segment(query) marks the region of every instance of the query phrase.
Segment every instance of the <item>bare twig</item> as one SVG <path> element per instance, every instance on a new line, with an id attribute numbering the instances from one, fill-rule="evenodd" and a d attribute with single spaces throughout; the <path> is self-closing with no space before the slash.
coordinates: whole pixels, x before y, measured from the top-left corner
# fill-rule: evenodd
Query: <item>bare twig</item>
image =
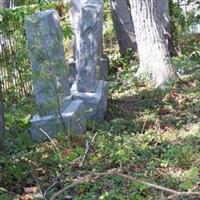
<path id="1" fill-rule="evenodd" d="M 56 181 L 55 179 L 52 184 L 44 191 L 44 197 L 46 197 L 48 193 L 54 186 L 58 184 L 58 179 L 56 177 Z"/>
<path id="2" fill-rule="evenodd" d="M 171 189 L 158 185 L 150 183 L 145 181 L 139 180 L 132 176 L 121 173 L 117 171 L 116 170 L 115 174 L 129 180 L 137 182 L 148 186 L 154 188 L 165 192 L 170 193 L 176 196 L 183 196 L 198 195 L 200 198 L 200 192 L 181 192 Z"/>
<path id="3" fill-rule="evenodd" d="M 192 195 L 200 197 L 200 192 L 181 192 L 168 188 L 155 184 L 150 183 L 142 180 L 136 179 L 135 177 L 122 173 L 117 169 L 112 169 L 105 172 L 99 173 L 92 173 L 78 179 L 74 180 L 75 181 L 71 184 L 55 193 L 50 199 L 50 200 L 54 200 L 57 199 L 58 196 L 66 191 L 71 188 L 88 181 L 91 179 L 93 180 L 97 180 L 99 178 L 103 176 L 116 175 L 132 181 L 146 185 L 149 187 L 165 192 L 172 194 L 170 197 L 175 197 L 192 196 Z"/>
<path id="4" fill-rule="evenodd" d="M 55 149 L 55 150 L 59 152 L 59 150 L 55 143 L 49 135 L 41 128 L 39 130 L 50 140 L 53 145 Z"/>
<path id="5" fill-rule="evenodd" d="M 33 172 L 33 174 L 37 187 L 42 198 L 44 198 L 44 195 L 41 189 L 41 187 L 38 181 L 38 180 L 34 174 Z"/>
<path id="6" fill-rule="evenodd" d="M 61 178 L 61 177 L 64 173 L 64 171 L 62 172 L 57 176 L 56 176 L 51 184 L 44 192 L 44 197 L 46 198 L 49 191 L 58 184 Z"/>
<path id="7" fill-rule="evenodd" d="M 78 179 L 74 180 L 74 182 L 66 187 L 60 190 L 53 195 L 50 199 L 50 200 L 54 200 L 57 199 L 58 196 L 66 191 L 71 188 L 75 187 L 75 186 L 88 181 L 89 181 L 92 177 L 94 181 L 95 180 L 103 176 L 107 176 L 113 174 L 115 174 L 113 173 L 117 170 L 116 169 L 112 169 L 105 172 L 99 173 L 92 173 Z"/>
<path id="8" fill-rule="evenodd" d="M 141 132 L 142 135 L 144 132 L 147 120 L 147 117 L 145 117 L 145 118 Z"/>
<path id="9" fill-rule="evenodd" d="M 0 149 L 4 148 L 3 147 L 4 131 L 5 126 L 4 121 L 4 111 L 3 100 L 3 96 L 2 83 L 0 79 Z"/>
<path id="10" fill-rule="evenodd" d="M 90 149 L 91 144 L 92 144 L 96 137 L 98 133 L 97 131 L 93 136 L 89 142 L 87 140 L 86 143 L 86 148 L 84 153 L 82 157 L 82 166 L 83 166 L 87 157 L 87 155 Z"/>
<path id="11" fill-rule="evenodd" d="M 90 143 L 87 139 L 86 142 L 85 147 L 85 151 L 83 155 L 82 156 L 82 165 L 81 163 L 82 167 L 84 163 L 88 152 L 90 147 L 90 145 L 91 141 Z"/>

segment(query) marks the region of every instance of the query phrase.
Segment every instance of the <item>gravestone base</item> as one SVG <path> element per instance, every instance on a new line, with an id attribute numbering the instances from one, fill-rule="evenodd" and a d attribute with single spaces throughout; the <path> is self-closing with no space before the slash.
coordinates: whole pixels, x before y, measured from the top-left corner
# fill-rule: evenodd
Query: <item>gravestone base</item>
<path id="1" fill-rule="evenodd" d="M 63 132 L 64 130 L 62 121 L 63 120 L 65 124 L 66 130 L 67 131 L 71 131 L 72 133 L 76 133 L 80 134 L 85 132 L 86 128 L 86 118 L 84 112 L 85 114 L 85 108 L 84 104 L 82 100 L 73 100 L 68 106 L 62 113 L 62 120 L 61 120 L 59 116 L 60 115 L 50 115 L 39 117 L 41 116 L 34 116 L 31 122 L 32 125 L 30 130 L 31 132 L 31 136 L 33 140 L 39 140 L 47 138 L 47 136 L 45 136 L 45 132 L 49 136 L 51 137 L 55 135 L 59 132 Z"/>
<path id="2" fill-rule="evenodd" d="M 76 84 L 73 84 L 71 90 L 71 94 L 72 92 L 73 99 L 79 99 L 83 100 L 84 103 L 86 108 L 85 114 L 87 119 L 99 121 L 103 121 L 106 114 L 107 108 L 108 87 L 108 82 L 106 81 L 100 80 L 98 83 L 98 85 L 95 93 L 85 92 L 78 92 L 76 88 Z"/>

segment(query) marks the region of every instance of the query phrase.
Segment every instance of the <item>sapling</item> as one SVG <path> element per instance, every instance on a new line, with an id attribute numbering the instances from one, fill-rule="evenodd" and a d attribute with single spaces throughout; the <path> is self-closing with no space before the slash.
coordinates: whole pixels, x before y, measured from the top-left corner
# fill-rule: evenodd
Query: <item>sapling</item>
<path id="1" fill-rule="evenodd" d="M 2 83 L 1 79 L 0 82 L 0 149 L 4 148 L 3 147 L 4 130 L 5 125 L 4 122 L 4 111 L 3 98 Z"/>

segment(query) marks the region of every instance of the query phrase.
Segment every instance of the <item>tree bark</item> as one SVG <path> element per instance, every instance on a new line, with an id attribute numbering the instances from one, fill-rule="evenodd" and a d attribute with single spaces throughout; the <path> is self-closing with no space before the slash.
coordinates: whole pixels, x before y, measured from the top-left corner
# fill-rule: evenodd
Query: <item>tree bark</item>
<path id="1" fill-rule="evenodd" d="M 136 37 L 138 52 L 140 64 L 137 74 L 139 76 L 144 73 L 148 73 L 151 77 L 156 88 L 157 87 L 164 87 L 165 83 L 169 80 L 174 78 L 174 71 L 170 61 L 170 57 L 163 31 L 162 24 L 160 20 L 157 6 L 157 0 L 130 0 L 132 18 L 133 20 Z"/>
<path id="2" fill-rule="evenodd" d="M 171 55 L 175 55 L 176 54 L 175 47 L 173 43 L 173 39 L 171 31 L 170 20 L 169 8 L 169 4 L 168 0 L 159 0 L 157 1 L 158 5 L 158 11 L 161 21 L 163 28 L 164 34 L 168 47 L 168 49 Z"/>
<path id="3" fill-rule="evenodd" d="M 133 23 L 129 7 L 127 1 L 128 0 L 110 0 L 111 9 L 112 17 L 114 25 L 116 32 L 117 37 L 119 44 L 120 49 L 120 53 L 123 57 L 125 55 L 128 48 L 130 48 L 134 50 L 135 52 L 137 49 L 137 45 L 136 43 L 134 30 Z"/>
<path id="4" fill-rule="evenodd" d="M 0 149 L 4 148 L 3 147 L 4 130 L 4 125 L 5 127 L 4 122 L 4 115 L 3 100 L 3 96 L 2 87 L 2 83 L 0 80 Z"/>

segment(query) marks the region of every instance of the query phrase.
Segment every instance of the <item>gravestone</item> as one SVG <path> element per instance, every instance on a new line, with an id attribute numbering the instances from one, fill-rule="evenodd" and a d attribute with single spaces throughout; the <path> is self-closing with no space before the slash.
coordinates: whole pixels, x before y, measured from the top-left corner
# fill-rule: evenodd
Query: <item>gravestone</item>
<path id="1" fill-rule="evenodd" d="M 76 100 L 72 101 L 72 96 L 70 90 L 70 86 L 68 78 L 68 70 L 65 59 L 64 47 L 62 41 L 62 37 L 61 28 L 59 22 L 59 16 L 55 10 L 48 10 L 46 11 L 38 12 L 33 15 L 26 18 L 25 23 L 26 34 L 28 43 L 30 60 L 32 68 L 34 92 L 39 115 L 33 117 L 32 121 L 31 134 L 33 139 L 39 139 L 46 133 L 49 135 L 53 135 L 60 131 L 65 130 L 82 133 L 85 129 L 86 120 L 84 114 L 84 103 L 80 100 Z"/>
<path id="2" fill-rule="evenodd" d="M 103 55 L 100 60 L 99 66 L 98 66 L 99 68 L 97 74 L 97 79 L 100 80 L 108 80 L 109 70 L 110 65 L 109 58 L 105 55 Z"/>
<path id="3" fill-rule="evenodd" d="M 76 65 L 78 72 L 76 82 L 77 80 L 77 88 L 79 92 L 95 92 L 97 87 L 96 72 L 96 67 L 101 56 L 102 33 L 103 17 L 103 4 L 102 0 L 85 0 L 81 5 L 81 12 L 79 18 L 79 22 L 77 30 L 78 32 L 76 38 Z"/>
<path id="4" fill-rule="evenodd" d="M 75 62 L 76 54 L 76 39 L 78 35 L 78 25 L 80 18 L 81 8 L 81 4 L 82 6 L 83 1 L 77 0 L 70 0 L 69 2 L 72 6 L 70 8 L 69 12 L 70 20 L 73 30 L 74 33 L 72 41 L 73 55 L 73 61 L 71 61 L 72 63 Z"/>
<path id="5" fill-rule="evenodd" d="M 108 84 L 106 81 L 97 79 L 97 66 L 101 66 L 102 48 L 102 37 L 103 15 L 103 0 L 84 0 L 80 2 L 79 0 L 72 0 L 72 8 L 76 16 L 74 22 L 77 23 L 74 27 L 75 35 L 75 60 L 77 72 L 76 79 L 71 89 L 72 94 L 74 99 L 81 99 L 83 100 L 88 112 L 86 114 L 87 118 L 95 120 L 102 121 L 106 113 L 107 107 Z M 78 7 L 80 9 L 74 9 Z"/>
<path id="6" fill-rule="evenodd" d="M 81 44 L 80 43 L 80 34 L 81 36 L 80 30 L 80 26 L 81 18 L 82 8 L 85 3 L 84 1 L 74 0 L 70 0 L 70 2 L 72 5 L 70 9 L 70 19 L 73 30 L 74 33 L 72 42 L 73 56 L 69 63 L 70 65 L 70 84 L 72 84 L 75 80 L 77 74 L 76 65 L 76 54 L 80 54 L 80 51 L 79 53 L 76 51 Z M 98 38 L 99 42 L 98 46 L 99 45 L 101 49 L 97 54 L 98 55 L 99 53 L 98 60 L 97 79 L 100 80 L 108 80 L 109 58 L 108 60 L 108 57 L 104 55 L 101 56 L 102 50 L 102 40 L 99 39 L 101 36 L 102 38 L 102 25 L 100 25 L 99 34 Z M 102 21 L 100 23 L 100 24 L 104 23 Z M 101 19 L 102 20 L 102 16 L 101 15 Z"/>

